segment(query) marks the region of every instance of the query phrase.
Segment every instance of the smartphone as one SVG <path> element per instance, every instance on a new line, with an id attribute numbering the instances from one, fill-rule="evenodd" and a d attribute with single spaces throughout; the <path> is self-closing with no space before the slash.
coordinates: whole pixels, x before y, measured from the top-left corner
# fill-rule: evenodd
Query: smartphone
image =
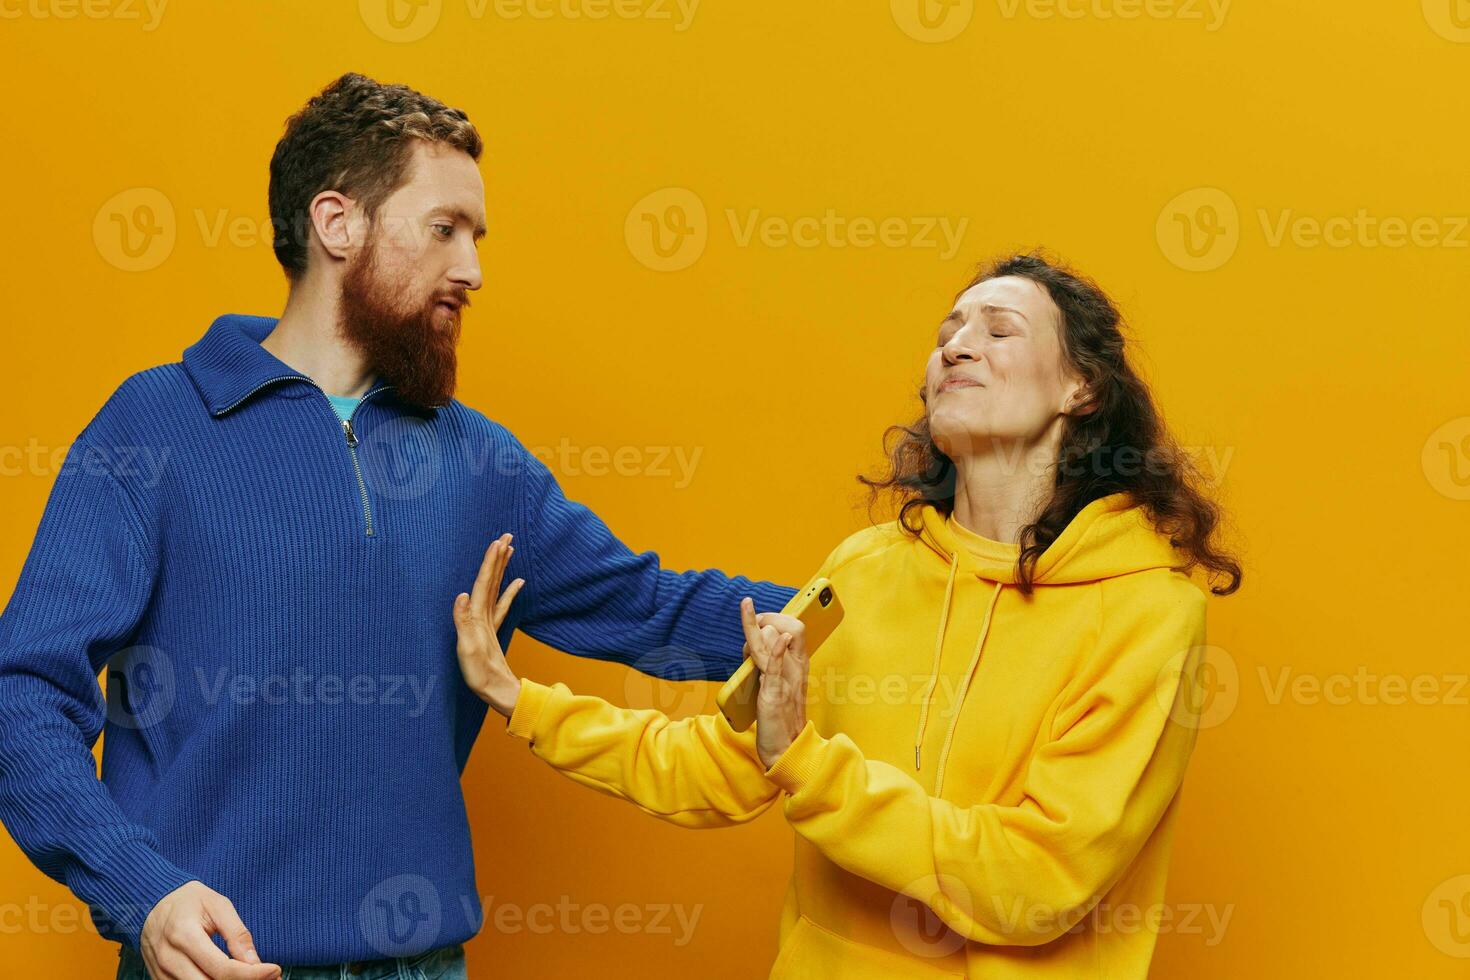
<path id="1" fill-rule="evenodd" d="M 789 602 L 782 612 L 803 622 L 807 653 L 811 656 L 841 622 L 843 609 L 833 585 L 827 578 L 816 578 Z M 722 687 L 716 698 L 719 708 L 736 731 L 745 731 L 755 722 L 760 673 L 753 659 L 747 656 L 742 665 Z"/>

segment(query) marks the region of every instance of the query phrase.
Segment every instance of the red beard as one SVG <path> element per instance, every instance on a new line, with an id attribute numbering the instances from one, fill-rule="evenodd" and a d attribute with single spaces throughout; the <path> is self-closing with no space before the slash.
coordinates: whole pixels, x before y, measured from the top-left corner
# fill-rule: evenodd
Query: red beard
<path id="1" fill-rule="evenodd" d="M 339 328 L 344 338 L 363 354 L 370 370 L 393 386 L 395 397 L 420 408 L 442 407 L 451 400 L 456 384 L 456 349 L 460 331 L 461 312 L 456 311 L 452 317 L 437 308 L 437 302 L 448 298 L 458 303 L 461 310 L 470 302 L 464 289 L 433 295 L 425 303 L 405 309 L 401 304 L 408 287 L 383 273 L 377 260 L 377 240 L 370 240 L 356 258 L 350 260 L 341 284 Z"/>

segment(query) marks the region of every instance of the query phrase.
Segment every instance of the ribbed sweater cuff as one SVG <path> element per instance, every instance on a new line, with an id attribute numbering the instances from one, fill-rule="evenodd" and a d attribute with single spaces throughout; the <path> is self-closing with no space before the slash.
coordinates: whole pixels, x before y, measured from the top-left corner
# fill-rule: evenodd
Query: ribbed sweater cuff
<path id="1" fill-rule="evenodd" d="M 789 794 L 795 794 L 815 778 L 826 752 L 828 740 L 819 734 L 809 719 L 805 726 L 787 749 L 765 773 L 766 777 Z"/>
<path id="2" fill-rule="evenodd" d="M 507 734 L 511 736 L 531 740 L 537 723 L 552 694 L 551 688 L 521 677 L 521 689 L 511 716 L 507 725 Z"/>
<path id="3" fill-rule="evenodd" d="M 148 916 L 161 899 L 187 882 L 199 879 L 172 864 L 146 843 L 132 839 L 109 847 L 104 855 L 88 854 L 86 860 L 98 862 L 91 868 L 96 881 L 88 900 L 111 920 L 130 947 L 137 949 L 142 928 Z"/>

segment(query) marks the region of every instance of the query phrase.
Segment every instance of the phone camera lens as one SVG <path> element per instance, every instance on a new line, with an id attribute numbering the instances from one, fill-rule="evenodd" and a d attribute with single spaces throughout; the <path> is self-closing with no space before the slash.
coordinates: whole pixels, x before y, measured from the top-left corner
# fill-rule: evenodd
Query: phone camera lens
<path id="1" fill-rule="evenodd" d="M 828 588 L 823 588 L 818 597 L 821 606 L 826 607 L 832 602 L 833 596 L 831 588 L 827 587 Z"/>

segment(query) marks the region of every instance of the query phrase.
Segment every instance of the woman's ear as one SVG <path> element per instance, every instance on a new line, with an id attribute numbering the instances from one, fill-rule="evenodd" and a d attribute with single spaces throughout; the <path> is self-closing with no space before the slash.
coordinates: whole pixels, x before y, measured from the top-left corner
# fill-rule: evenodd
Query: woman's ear
<path id="1" fill-rule="evenodd" d="M 1080 380 L 1073 383 L 1064 399 L 1062 414 L 1067 415 L 1089 415 L 1096 411 L 1098 406 L 1090 388 Z"/>

